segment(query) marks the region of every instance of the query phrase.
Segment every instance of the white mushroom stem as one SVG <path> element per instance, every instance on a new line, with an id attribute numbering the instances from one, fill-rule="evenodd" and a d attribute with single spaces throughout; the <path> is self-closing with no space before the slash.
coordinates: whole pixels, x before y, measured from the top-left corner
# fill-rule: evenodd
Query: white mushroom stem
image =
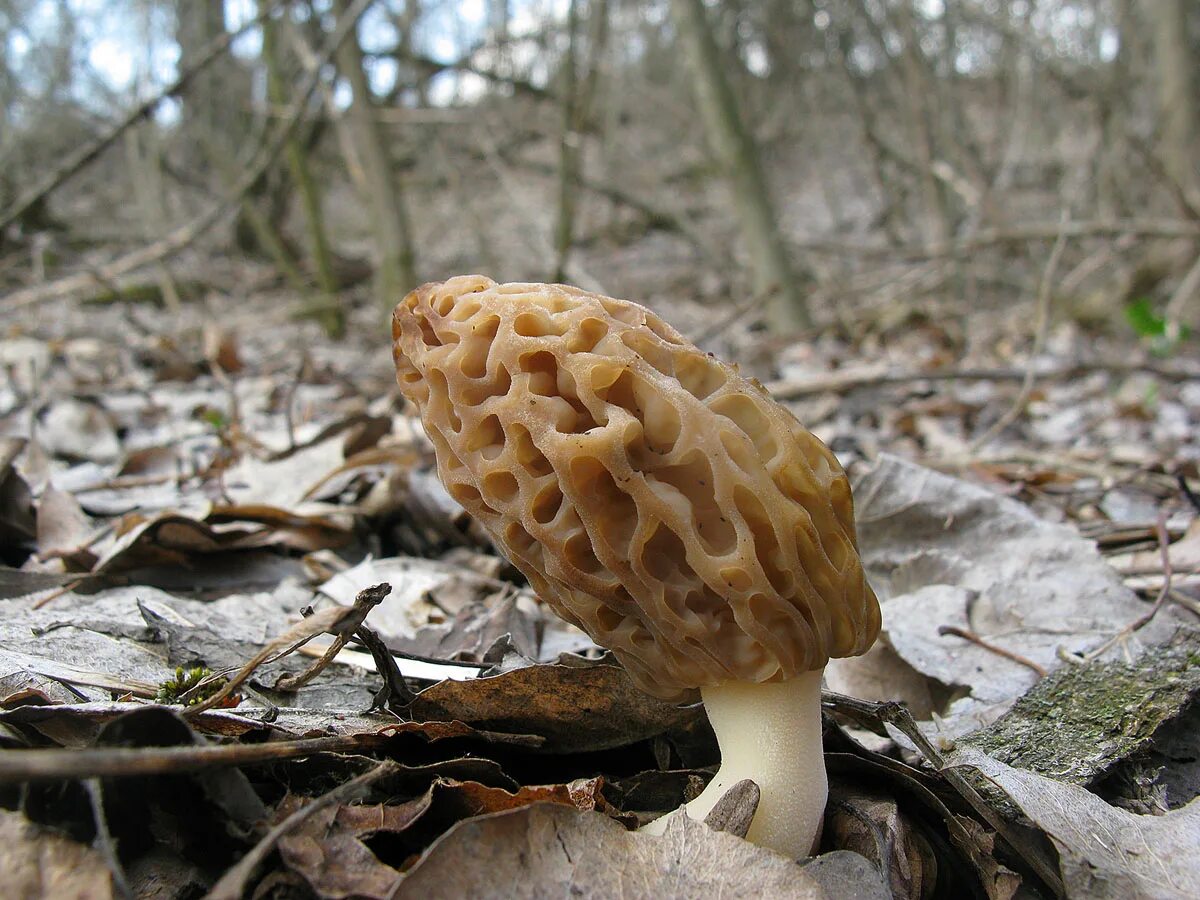
<path id="1" fill-rule="evenodd" d="M 730 682 L 700 689 L 704 704 L 721 751 L 721 764 L 713 780 L 699 796 L 685 807 L 691 817 L 702 821 L 728 789 L 743 779 L 752 779 L 761 790 L 761 799 L 746 839 L 792 858 L 809 857 L 819 834 L 828 793 L 822 742 L 821 698 L 822 672 L 818 669 L 779 683 Z M 661 818 L 644 829 L 659 834 L 666 824 Z"/>

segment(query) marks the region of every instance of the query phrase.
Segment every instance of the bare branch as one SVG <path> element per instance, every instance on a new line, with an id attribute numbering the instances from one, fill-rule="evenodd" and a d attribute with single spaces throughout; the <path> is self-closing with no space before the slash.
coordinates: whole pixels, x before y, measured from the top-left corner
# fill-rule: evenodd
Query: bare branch
<path id="1" fill-rule="evenodd" d="M 386 735 L 373 733 L 368 735 L 344 735 L 254 744 L 206 745 L 143 748 L 135 747 L 114 747 L 71 749 L 36 749 L 7 751 L 0 756 L 0 785 L 34 781 L 98 777 L 109 778 L 177 774 L 221 767 L 229 767 L 308 756 L 323 752 L 359 752 L 388 740 Z"/>
<path id="2" fill-rule="evenodd" d="M 205 48 L 195 62 L 155 96 L 139 105 L 122 120 L 88 144 L 80 148 L 14 203 L 10 209 L 0 215 L 0 231 L 2 231 L 94 160 L 129 129 L 149 116 L 161 102 L 182 92 L 192 80 L 222 56 L 236 39 L 274 14 L 280 9 L 290 4 L 291 0 L 284 0 L 271 6 L 237 30 L 220 35 Z"/>
<path id="3" fill-rule="evenodd" d="M 966 381 L 1023 381 L 1027 370 L 1015 368 L 945 368 L 927 371 L 869 372 L 842 372 L 827 376 L 803 380 L 785 380 L 765 385 L 774 398 L 785 401 L 827 392 L 840 393 L 864 387 L 961 380 Z M 1091 362 L 1039 370 L 1036 374 L 1041 380 L 1068 380 L 1096 372 L 1123 374 L 1143 372 L 1168 381 L 1186 381 L 1200 378 L 1200 371 L 1192 367 L 1169 367 L 1159 363 L 1143 361 L 1113 361 L 1109 362 Z"/>
<path id="4" fill-rule="evenodd" d="M 359 19 L 375 0 L 357 0 L 339 21 L 321 53 L 322 65 L 309 74 L 291 103 L 288 116 L 281 122 L 271 140 L 265 143 L 254 162 L 248 167 L 229 194 L 193 220 L 179 227 L 162 239 L 90 271 L 76 274 L 51 283 L 15 291 L 0 301 L 0 309 L 19 309 L 47 300 L 65 298 L 100 283 L 111 282 L 122 276 L 166 257 L 186 247 L 236 209 L 250 190 L 269 169 L 303 120 L 302 113 L 320 81 L 320 71 L 332 58 L 340 45 L 352 32 Z"/>

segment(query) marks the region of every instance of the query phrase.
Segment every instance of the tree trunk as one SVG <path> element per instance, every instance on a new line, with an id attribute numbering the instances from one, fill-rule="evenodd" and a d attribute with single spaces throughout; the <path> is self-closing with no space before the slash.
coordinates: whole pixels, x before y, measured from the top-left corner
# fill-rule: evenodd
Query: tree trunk
<path id="1" fill-rule="evenodd" d="M 1161 149 L 1163 165 L 1176 186 L 1189 199 L 1195 196 L 1200 180 L 1197 156 L 1197 86 L 1193 60 L 1190 53 L 1187 0 L 1158 0 L 1143 7 L 1151 15 L 1156 59 L 1161 127 Z"/>
<path id="2" fill-rule="evenodd" d="M 399 12 L 389 12 L 389 19 L 398 33 L 394 56 L 397 73 L 392 87 L 383 99 L 386 106 L 404 106 L 405 92 L 410 90 L 414 93 L 416 106 L 422 108 L 430 106 L 428 95 L 429 71 L 414 63 L 414 50 L 413 35 L 423 12 L 422 0 L 406 0 Z"/>
<path id="3" fill-rule="evenodd" d="M 934 85 L 927 68 L 927 62 L 922 51 L 912 8 L 902 4 L 897 13 L 899 21 L 897 28 L 902 35 L 903 47 L 898 59 L 902 76 L 909 138 L 916 153 L 916 161 L 920 168 L 920 182 L 924 212 L 923 221 L 925 237 L 930 243 L 941 244 L 948 240 L 954 232 L 949 196 L 945 183 L 936 176 L 935 164 L 938 160 L 935 132 L 931 118 L 939 113 L 930 105 L 936 105 L 937 98 L 932 96 Z"/>
<path id="4" fill-rule="evenodd" d="M 756 294 L 771 295 L 769 322 L 775 331 L 783 332 L 810 327 L 811 319 L 781 236 L 753 140 L 742 122 L 737 101 L 722 68 L 719 51 L 709 24 L 703 0 L 672 0 L 672 11 L 692 68 L 697 102 L 710 143 L 723 169 L 733 193 L 744 243 L 751 259 Z"/>
<path id="5" fill-rule="evenodd" d="M 510 28 L 512 16 L 512 12 L 510 0 L 492 0 L 489 4 L 489 14 L 491 21 L 491 29 L 496 48 L 495 61 L 495 69 L 499 75 L 510 77 L 514 76 L 513 57 L 510 41 Z M 576 0 L 570 0 L 573 7 Z"/>
<path id="6" fill-rule="evenodd" d="M 315 314 L 330 337 L 341 337 L 345 330 L 345 316 L 337 301 L 337 280 L 333 268 L 332 255 L 325 230 L 320 196 L 309 167 L 307 154 L 299 135 L 293 135 L 286 143 L 285 156 L 291 181 L 298 192 L 308 230 L 312 268 L 320 295 L 314 303 Z M 262 57 L 267 70 L 267 94 L 270 104 L 276 108 L 285 108 L 289 101 L 287 85 L 283 72 L 283 51 L 278 38 L 278 23 L 268 18 L 263 25 Z"/>
<path id="7" fill-rule="evenodd" d="M 327 294 L 333 295 L 338 287 L 333 273 L 332 256 L 325 231 L 320 197 L 309 168 L 307 154 L 299 135 L 289 139 L 285 150 L 290 178 L 298 191 L 308 227 L 314 270 L 318 286 Z M 277 108 L 285 108 L 289 101 L 286 83 L 283 73 L 283 54 L 278 38 L 276 22 L 268 19 L 263 26 L 262 54 L 267 70 L 267 92 L 270 103 Z"/>
<path id="8" fill-rule="evenodd" d="M 228 58 L 199 74 L 190 84 L 182 96 L 182 129 L 188 137 L 185 146 L 189 148 L 189 164 L 203 169 L 209 162 L 203 149 L 206 144 L 219 144 L 225 153 L 232 155 L 246 117 L 245 111 L 250 92 L 250 76 L 234 58 Z M 180 49 L 179 69 L 187 70 L 209 45 L 226 32 L 225 3 L 221 0 L 175 0 L 176 39 Z"/>
<path id="9" fill-rule="evenodd" d="M 567 280 L 566 272 L 573 239 L 581 135 L 578 129 L 577 112 L 577 75 L 579 0 L 569 0 L 567 16 L 567 50 L 562 65 L 561 92 L 561 125 L 559 147 L 559 185 L 557 217 L 555 231 L 555 263 L 552 281 L 563 282 Z"/>
<path id="10" fill-rule="evenodd" d="M 373 234 L 378 248 L 378 265 L 375 282 L 377 299 L 389 310 L 406 292 L 416 286 L 415 259 L 408 219 L 399 182 L 394 173 L 383 134 L 375 115 L 374 102 L 363 66 L 363 54 L 357 35 L 351 35 L 339 48 L 336 59 L 339 71 L 350 85 L 353 96 L 347 112 L 369 191 L 367 202 Z M 338 15 L 344 15 L 350 0 L 337 0 Z"/>
<path id="11" fill-rule="evenodd" d="M 1101 219 L 1114 219 L 1129 213 L 1130 208 L 1126 200 L 1126 158 L 1130 151 L 1128 139 L 1128 118 L 1130 107 L 1130 86 L 1135 82 L 1131 65 L 1132 11 L 1129 0 L 1113 0 L 1113 23 L 1118 40 L 1116 56 L 1109 63 L 1106 77 L 1099 82 L 1096 101 L 1098 124 L 1102 137 L 1096 156 L 1094 181 L 1096 196 L 1096 208 Z"/>

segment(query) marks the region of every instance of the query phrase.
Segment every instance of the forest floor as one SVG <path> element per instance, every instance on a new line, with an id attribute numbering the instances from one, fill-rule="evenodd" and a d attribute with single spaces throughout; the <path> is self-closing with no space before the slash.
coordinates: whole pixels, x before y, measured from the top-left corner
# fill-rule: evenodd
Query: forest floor
<path id="1" fill-rule="evenodd" d="M 950 315 L 897 303 L 844 315 L 793 341 L 772 341 L 753 328 L 754 307 L 712 310 L 657 287 L 646 300 L 679 329 L 761 380 L 842 458 L 854 481 L 862 556 L 884 607 L 884 637 L 870 654 L 830 665 L 826 751 L 832 791 L 819 857 L 801 867 L 730 835 L 681 819 L 660 839 L 625 830 L 677 806 L 705 783 L 718 754 L 701 711 L 647 699 L 586 636 L 549 613 L 436 482 L 430 448 L 395 388 L 386 314 L 362 300 L 340 342 L 292 316 L 292 299 L 257 267 L 212 260 L 205 295 L 174 308 L 148 303 L 49 304 L 7 315 L 0 353 L 0 580 L 0 868 L 34 896 L 272 897 L 529 896 L 1200 897 L 1200 637 L 1200 378 L 1194 337 L 1171 346 L 1118 320 L 1101 329 L 1051 317 L 1035 338 L 1033 317 L 1006 307 Z M 331 665 L 309 673 L 326 646 L 351 638 Z"/>

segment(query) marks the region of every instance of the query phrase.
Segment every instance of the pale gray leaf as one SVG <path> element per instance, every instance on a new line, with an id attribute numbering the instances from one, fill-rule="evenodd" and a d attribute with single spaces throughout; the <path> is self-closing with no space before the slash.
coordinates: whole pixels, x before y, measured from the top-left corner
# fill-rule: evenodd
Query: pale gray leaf
<path id="1" fill-rule="evenodd" d="M 0 811 L 0 872 L 4 873 L 5 895 L 33 900 L 106 900 L 113 896 L 112 878 L 100 853 L 58 833 L 35 825 L 18 812 Z"/>
<path id="2" fill-rule="evenodd" d="M 1163 816 L 1139 815 L 1111 806 L 1085 789 L 1008 766 L 977 750 L 967 749 L 955 755 L 954 764 L 973 766 L 1000 787 L 1033 823 L 1047 833 L 1059 852 L 1061 872 L 1070 897 L 1091 900 L 1163 900 L 1174 898 L 1192 900 L 1200 895 L 1200 798 Z"/>
<path id="3" fill-rule="evenodd" d="M 734 836 L 717 832 L 685 816 L 675 817 L 662 837 L 626 831 L 620 824 L 598 813 L 554 804 L 537 804 L 517 810 L 462 821 L 433 845 L 402 882 L 396 898 L 458 898 L 462 897 L 555 898 L 669 897 L 673 898 L 756 897 L 805 900 L 881 900 L 888 895 L 877 870 L 858 854 L 839 851 L 805 867 Z"/>
<path id="4" fill-rule="evenodd" d="M 951 704 L 939 726 L 939 735 L 954 738 L 990 722 L 1039 679 L 1033 669 L 958 637 L 938 633 L 942 625 L 966 629 L 1051 671 L 1062 664 L 1059 651 L 1082 653 L 1106 641 L 1145 609 L 1096 550 L 1072 528 L 1043 520 L 1020 503 L 978 486 L 885 454 L 855 488 L 860 545 L 868 576 L 881 598 L 885 639 L 905 663 L 942 685 L 965 687 L 969 695 Z M 1133 654 L 1168 638 L 1177 623 L 1169 609 L 1127 643 Z M 861 663 L 837 660 L 835 670 L 852 669 Z"/>

